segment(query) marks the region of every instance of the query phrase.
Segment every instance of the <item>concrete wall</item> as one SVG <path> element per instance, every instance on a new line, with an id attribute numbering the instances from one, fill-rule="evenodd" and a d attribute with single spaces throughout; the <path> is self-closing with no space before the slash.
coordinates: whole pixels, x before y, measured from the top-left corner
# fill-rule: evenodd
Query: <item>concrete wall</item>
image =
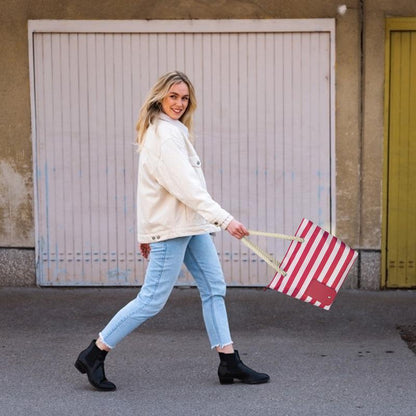
<path id="1" fill-rule="evenodd" d="M 0 0 L 1 14 L 0 29 L 1 47 L 0 60 L 2 71 L 0 82 L 0 247 L 3 266 L 0 270 L 0 285 L 18 285 L 35 284 L 33 259 L 34 235 L 32 162 L 27 37 L 27 20 L 32 19 L 213 19 L 324 18 L 337 17 L 336 43 L 337 55 L 336 76 L 337 234 L 353 247 L 361 249 L 361 261 L 356 264 L 347 285 L 353 287 L 378 288 L 380 279 L 382 151 L 383 143 L 384 22 L 386 16 L 416 16 L 416 2 L 412 0 L 349 0 L 344 2 L 333 0 L 180 0 L 172 1 L 136 0 L 87 2 L 79 0 L 16 0 L 12 1 Z M 343 3 L 349 8 L 344 16 L 337 15 L 337 6 Z M 364 60 L 361 59 L 361 36 L 363 32 Z M 29 255 L 25 250 L 31 248 L 33 252 Z"/>

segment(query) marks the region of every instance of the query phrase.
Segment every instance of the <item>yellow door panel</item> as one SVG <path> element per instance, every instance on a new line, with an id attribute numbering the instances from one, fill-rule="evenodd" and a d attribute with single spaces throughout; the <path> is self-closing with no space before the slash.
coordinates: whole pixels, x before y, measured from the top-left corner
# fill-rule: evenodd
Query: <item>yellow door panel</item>
<path id="1" fill-rule="evenodd" d="M 388 124 L 387 169 L 385 176 L 387 183 L 387 190 L 385 236 L 386 263 L 385 286 L 392 288 L 405 288 L 416 287 L 416 271 L 415 267 L 416 255 L 416 30 L 391 30 L 389 42 L 390 58 L 388 72 L 389 78 L 387 124 Z"/>

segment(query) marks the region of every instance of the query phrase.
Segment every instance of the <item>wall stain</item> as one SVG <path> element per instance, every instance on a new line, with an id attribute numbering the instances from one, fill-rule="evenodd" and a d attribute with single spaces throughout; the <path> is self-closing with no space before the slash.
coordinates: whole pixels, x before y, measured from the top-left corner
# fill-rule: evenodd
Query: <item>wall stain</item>
<path id="1" fill-rule="evenodd" d="M 2 179 L 0 182 L 0 246 L 34 246 L 33 198 L 32 194 L 33 190 L 32 175 L 27 172 L 25 176 L 21 175 L 15 167 L 7 161 L 0 159 L 0 176 Z"/>

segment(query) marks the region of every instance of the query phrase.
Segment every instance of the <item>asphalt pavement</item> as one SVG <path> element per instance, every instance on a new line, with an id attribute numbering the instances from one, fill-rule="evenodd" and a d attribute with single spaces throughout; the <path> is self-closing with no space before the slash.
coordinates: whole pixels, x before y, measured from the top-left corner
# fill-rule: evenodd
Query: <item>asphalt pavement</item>
<path id="1" fill-rule="evenodd" d="M 198 292 L 195 288 L 175 289 L 164 310 L 127 337 L 108 356 L 106 362 L 106 376 L 118 386 L 115 392 L 96 392 L 73 365 L 78 353 L 85 348 L 118 309 L 135 297 L 138 288 L 82 288 L 78 289 L 0 288 L 0 416 L 41 415 L 102 415 L 157 415 L 246 415 L 368 416 L 375 415 L 416 416 L 416 356 L 401 338 L 397 326 L 416 324 L 416 291 L 374 291 L 342 290 L 329 312 L 269 290 L 228 288 L 227 305 L 233 339 L 244 363 L 255 369 L 270 374 L 271 382 L 261 385 L 220 385 L 216 373 L 219 361 L 217 353 L 210 350 L 203 324 Z"/>

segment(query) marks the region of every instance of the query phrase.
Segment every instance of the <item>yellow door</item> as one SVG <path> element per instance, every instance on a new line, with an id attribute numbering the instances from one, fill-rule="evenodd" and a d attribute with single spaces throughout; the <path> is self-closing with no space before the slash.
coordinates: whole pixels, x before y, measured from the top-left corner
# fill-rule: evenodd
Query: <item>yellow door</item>
<path id="1" fill-rule="evenodd" d="M 386 107 L 385 116 L 386 134 L 385 140 L 384 209 L 383 228 L 384 232 L 383 263 L 383 286 L 389 288 L 407 288 L 416 287 L 416 271 L 415 267 L 416 257 L 416 19 L 395 19 L 387 19 L 386 34 Z"/>

